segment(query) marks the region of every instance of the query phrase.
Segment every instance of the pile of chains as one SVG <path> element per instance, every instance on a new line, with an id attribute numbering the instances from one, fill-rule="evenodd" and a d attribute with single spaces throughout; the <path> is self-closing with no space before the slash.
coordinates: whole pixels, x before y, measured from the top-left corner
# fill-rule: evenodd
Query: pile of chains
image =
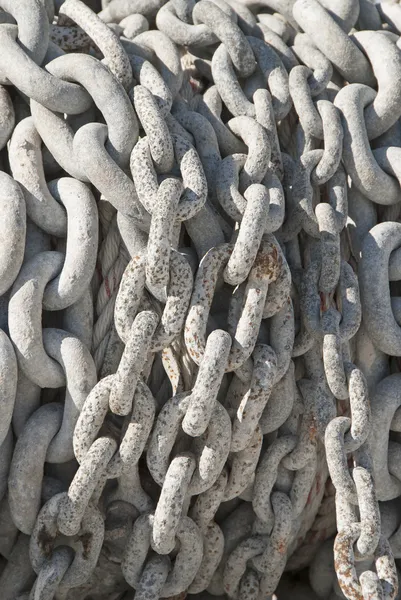
<path id="1" fill-rule="evenodd" d="M 387 600 L 399 598 L 397 564 L 401 554 L 401 3 L 357 0 L 102 0 L 0 0 L 0 600 L 110 600 L 207 599 L 252 600 Z"/>

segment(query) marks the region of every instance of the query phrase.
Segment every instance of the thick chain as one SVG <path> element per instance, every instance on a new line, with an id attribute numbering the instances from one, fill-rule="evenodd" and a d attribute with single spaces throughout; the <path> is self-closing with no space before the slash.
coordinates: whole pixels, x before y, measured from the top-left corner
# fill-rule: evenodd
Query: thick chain
<path id="1" fill-rule="evenodd" d="M 398 3 L 363 0 L 60 0 L 0 0 L 0 451 L 0 600 L 145 600 L 216 596 L 241 600 L 272 598 L 374 600 L 398 598 L 397 559 L 401 559 L 401 445 L 401 306 L 399 284 L 401 277 L 401 9 Z"/>

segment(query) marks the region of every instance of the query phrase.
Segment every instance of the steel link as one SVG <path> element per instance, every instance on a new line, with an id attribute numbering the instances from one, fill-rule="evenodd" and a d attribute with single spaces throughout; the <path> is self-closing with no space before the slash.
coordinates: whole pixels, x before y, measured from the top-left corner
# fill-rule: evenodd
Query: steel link
<path id="1" fill-rule="evenodd" d="M 369 140 L 374 139 L 389 129 L 397 119 L 397 115 L 398 103 L 396 99 L 400 93 L 401 57 L 397 46 L 393 43 L 385 36 L 373 31 L 366 31 L 354 34 L 353 38 L 362 49 L 368 57 L 371 63 L 373 71 L 378 82 L 378 93 L 371 106 L 367 106 L 364 112 L 364 116 Z M 379 56 L 384 60 L 388 61 L 388 65 L 391 66 L 391 72 L 383 69 L 383 64 L 382 60 L 377 60 Z M 388 58 L 383 59 L 384 55 Z"/>
<path id="2" fill-rule="evenodd" d="M 399 326 L 395 320 L 391 305 L 390 294 L 388 284 L 388 261 L 391 253 L 398 245 L 399 234 L 398 223 L 392 223 L 388 222 L 377 225 L 366 235 L 363 247 L 363 255 L 360 268 L 361 297 L 364 314 L 364 320 L 370 336 L 378 348 L 393 355 L 398 353 L 399 335 Z M 378 287 L 369 285 L 367 274 L 368 265 L 373 261 L 378 271 L 378 276 L 385 278 L 387 284 L 380 285 L 382 281 L 378 281 Z M 378 328 L 378 317 L 379 313 L 381 324 Z M 383 338 L 383 331 L 387 332 Z M 368 285 L 371 290 L 368 294 Z"/>
<path id="3" fill-rule="evenodd" d="M 61 272 L 64 256 L 58 252 L 42 252 L 37 254 L 22 267 L 12 289 L 9 306 L 9 324 L 10 336 L 15 348 L 19 366 L 28 378 L 41 387 L 51 387 L 56 388 L 65 385 L 65 376 L 60 365 L 48 356 L 43 346 L 42 327 L 42 317 L 43 295 L 47 283 Z"/>
<path id="4" fill-rule="evenodd" d="M 78 114 L 90 108 L 91 100 L 89 94 L 76 84 L 62 81 L 37 65 L 23 50 L 16 41 L 18 29 L 15 25 L 9 25 L 3 24 L 0 33 L 4 53 L 0 62 L 0 68 L 9 80 L 20 89 L 22 93 L 44 105 L 47 109 L 57 111 L 67 111 L 71 114 Z"/>
<path id="5" fill-rule="evenodd" d="M 92 496 L 96 490 L 106 469 L 108 463 L 112 457 L 116 449 L 117 445 L 115 441 L 106 437 L 102 437 L 93 443 L 81 463 L 68 490 L 68 496 L 60 507 L 57 522 L 58 529 L 63 535 L 72 536 L 78 534 L 84 515 Z"/>
<path id="6" fill-rule="evenodd" d="M 62 425 L 48 446 L 46 457 L 48 462 L 61 463 L 74 459 L 72 440 L 73 434 L 77 420 L 87 396 L 96 383 L 96 373 L 94 363 L 89 351 L 79 339 L 62 330 L 48 328 L 43 331 L 43 337 L 44 347 L 47 353 L 62 366 L 65 373 L 66 383 L 66 390 Z"/>
<path id="7" fill-rule="evenodd" d="M 52 195 L 46 183 L 43 167 L 43 159 L 41 149 L 41 139 L 35 127 L 32 117 L 28 117 L 18 123 L 12 135 L 9 151 L 11 171 L 15 180 L 20 183 L 24 195 L 27 215 L 39 227 L 48 233 L 61 237 L 66 235 L 67 229 L 67 217 L 65 211 Z"/>
<path id="8" fill-rule="evenodd" d="M 312 72 L 308 79 L 309 86 L 312 97 L 317 95 L 324 91 L 332 78 L 333 70 L 332 64 L 318 48 L 312 44 L 307 34 L 297 33 L 294 39 L 294 44 L 292 50 L 301 62 L 302 61 Z"/>
<path id="9" fill-rule="evenodd" d="M 181 331 L 189 304 L 192 287 L 192 278 L 190 266 L 184 255 L 171 250 L 170 255 L 170 270 L 171 274 L 164 309 L 151 342 L 151 351 L 157 351 L 169 346 Z M 146 256 L 138 255 L 132 259 L 123 275 L 116 301 L 115 314 L 115 323 L 118 334 L 123 341 L 127 341 L 133 321 L 138 311 L 145 286 L 146 274 Z"/>
<path id="10" fill-rule="evenodd" d="M 199 530 L 193 521 L 188 517 L 183 517 L 177 532 L 181 545 L 173 566 L 168 574 L 160 593 L 160 597 L 167 597 L 181 593 L 190 585 L 201 563 L 203 548 L 202 537 Z M 127 548 L 122 566 L 123 573 L 131 585 L 136 589 L 142 585 L 143 570 L 146 565 L 146 558 L 150 547 L 153 524 L 153 516 L 145 513 L 135 521 L 132 532 L 128 541 Z M 163 563 L 169 568 L 169 562 Z"/>
<path id="11" fill-rule="evenodd" d="M 120 40 L 128 55 L 133 74 L 138 83 L 151 92 L 163 116 L 167 119 L 173 101 L 172 92 L 159 72 L 149 60 L 137 54 L 145 49 L 142 45 L 132 48 L 132 44 L 127 43 L 125 39 L 121 38 Z M 132 98 L 132 90 L 131 95 Z"/>
<path id="12" fill-rule="evenodd" d="M 196 495 L 207 489 L 216 481 L 227 458 L 230 450 L 231 430 L 228 414 L 221 405 L 217 403 L 209 426 L 204 439 L 194 443 L 194 449 L 199 461 L 191 483 L 191 492 Z M 162 487 L 169 468 L 169 456 L 178 435 L 181 422 L 186 414 L 191 399 L 190 394 L 184 393 L 174 397 L 166 403 L 156 421 L 147 452 L 147 462 L 149 470 L 157 483 Z"/>
<path id="13" fill-rule="evenodd" d="M 53 552 L 51 560 L 44 564 L 40 571 L 32 589 L 31 596 L 34 600 L 45 600 L 53 598 L 61 581 L 72 562 L 74 553 L 72 549 L 68 547 L 58 547 Z"/>
<path id="14" fill-rule="evenodd" d="M 381 169 L 375 159 L 370 147 L 364 119 L 363 109 L 372 102 L 376 96 L 374 91 L 370 87 L 359 84 L 352 84 L 338 93 L 335 100 L 335 105 L 341 110 L 344 133 L 343 162 L 345 167 L 353 182 L 366 197 L 379 203 L 393 204 L 399 201 L 399 185 L 397 181 Z M 358 152 L 353 151 L 354 147 L 358 147 Z"/>
<path id="15" fill-rule="evenodd" d="M 167 126 L 152 92 L 145 85 L 136 85 L 133 90 L 133 104 L 146 134 L 148 140 L 150 152 L 156 168 L 159 173 L 167 173 L 173 168 L 174 156 L 173 141 Z"/>
<path id="16" fill-rule="evenodd" d="M 82 524 L 79 530 L 78 543 L 74 543 L 75 554 L 72 562 L 63 577 L 59 585 L 59 591 L 63 588 L 67 590 L 81 585 L 88 579 L 98 559 L 103 541 L 104 533 L 104 525 L 102 517 L 98 509 L 92 506 L 86 510 Z M 61 507 L 66 498 L 66 493 L 55 494 L 42 508 L 35 525 L 30 542 L 29 554 L 34 570 L 38 574 L 52 555 L 55 541 L 59 533 L 57 525 L 57 518 Z"/>
<path id="17" fill-rule="evenodd" d="M 225 14 L 223 10 L 208 0 L 202 0 L 193 7 L 192 16 L 195 24 L 202 23 L 206 24 L 213 32 L 218 39 L 224 44 L 237 71 L 243 77 L 247 77 L 252 74 L 256 66 L 256 62 L 251 47 L 239 28 L 233 21 L 230 16 Z"/>
<path id="18" fill-rule="evenodd" d="M 226 371 L 236 370 L 246 362 L 254 348 L 256 340 L 255 335 L 260 325 L 263 307 L 266 299 L 268 284 L 277 279 L 280 267 L 280 261 L 276 248 L 270 243 L 266 241 L 262 245 L 249 275 L 244 294 L 245 304 L 241 314 L 237 316 L 234 312 L 237 308 L 233 303 L 235 295 L 231 304 L 231 320 L 229 315 L 229 323 L 234 335 L 233 343 L 231 348 Z M 185 337 L 188 350 L 194 361 L 198 363 L 203 355 L 205 346 L 204 333 L 212 299 L 213 290 L 216 284 L 217 272 L 220 267 L 229 257 L 231 253 L 231 247 L 227 244 L 211 250 L 204 258 L 198 271 L 194 286 L 194 292 L 188 314 L 185 330 Z"/>
<path id="19" fill-rule="evenodd" d="M 183 45 L 209 45 L 217 42 L 218 38 L 210 28 L 205 23 L 192 24 L 181 20 L 176 13 L 174 2 L 167 2 L 161 8 L 157 15 L 157 27 L 167 35 L 169 35 L 173 29 L 173 41 L 178 44 Z M 188 15 L 186 19 L 188 21 L 188 17 L 193 15 Z"/>
<path id="20" fill-rule="evenodd" d="M 18 38 L 19 43 L 26 53 L 36 64 L 40 65 L 45 57 L 49 40 L 49 20 L 44 3 L 40 2 L 33 4 L 26 0 L 18 0 L 15 2 L 8 0 L 2 0 L 1 5 L 2 10 L 13 17 L 13 22 L 16 22 L 18 26 Z M 9 83 L 5 78 L 1 83 Z M 3 73 L 3 79 L 6 74 Z"/>
<path id="21" fill-rule="evenodd" d="M 92 10 L 79 0 L 68 0 L 68 2 L 64 2 L 60 8 L 59 15 L 58 24 L 62 25 L 66 17 L 74 22 L 85 31 L 105 57 L 105 62 L 111 71 L 127 91 L 133 84 L 133 78 L 128 57 L 117 37 L 113 33 Z"/>
<path id="22" fill-rule="evenodd" d="M 154 52 L 155 56 L 154 61 L 159 72 L 169 89 L 173 98 L 176 97 L 182 85 L 183 79 L 183 70 L 181 65 L 179 49 L 170 38 L 161 31 L 152 30 L 140 34 L 135 38 L 136 43 Z"/>
<path id="23" fill-rule="evenodd" d="M 138 123 L 134 112 L 125 91 L 116 81 L 105 66 L 91 56 L 80 57 L 80 61 L 74 55 L 65 55 L 54 60 L 47 64 L 46 68 L 54 75 L 61 79 L 65 78 L 75 80 L 87 89 L 91 96 L 96 100 L 96 104 L 103 115 L 108 127 L 108 135 L 107 150 L 118 165 L 124 168 L 128 165 L 129 157 L 138 135 Z"/>
<path id="24" fill-rule="evenodd" d="M 50 403 L 39 408 L 28 420 L 17 442 L 11 463 L 8 481 L 8 494 L 12 518 L 17 527 L 24 533 L 30 535 L 33 531 L 40 507 L 42 482 L 44 474 L 44 467 L 47 453 L 50 443 L 61 427 L 63 415 L 63 410 L 61 404 Z"/>
<path id="25" fill-rule="evenodd" d="M 172 134 L 174 153 L 182 175 L 184 191 L 177 208 L 176 218 L 181 221 L 188 219 L 196 215 L 206 202 L 207 192 L 207 184 L 203 168 L 197 153 L 188 141 L 180 135 Z M 152 214 L 157 201 L 157 195 L 158 185 L 156 172 L 154 168 L 147 139 L 143 138 L 135 147 L 132 153 L 130 163 L 134 181 L 139 193 L 139 199 L 148 212 Z"/>
<path id="26" fill-rule="evenodd" d="M 330 13 L 316 0 L 297 0 L 293 8 L 293 16 L 298 24 L 311 39 L 312 43 L 328 58 L 344 78 L 351 83 L 359 83 L 369 85 L 374 84 L 374 78 L 371 67 L 367 59 L 336 22 Z M 316 22 L 320 22 L 320 27 L 315 27 Z"/>
<path id="27" fill-rule="evenodd" d="M 353 563 L 353 543 L 360 531 L 358 525 L 353 525 L 337 535 L 334 547 L 336 572 L 339 574 L 339 579 L 340 587 L 351 597 L 361 597 L 362 589 L 357 577 Z M 388 542 L 381 537 L 375 556 L 377 572 L 378 577 L 384 582 L 381 584 L 384 597 L 395 598 L 398 588 L 396 568 Z M 367 581 L 363 579 L 363 587 L 367 586 Z"/>

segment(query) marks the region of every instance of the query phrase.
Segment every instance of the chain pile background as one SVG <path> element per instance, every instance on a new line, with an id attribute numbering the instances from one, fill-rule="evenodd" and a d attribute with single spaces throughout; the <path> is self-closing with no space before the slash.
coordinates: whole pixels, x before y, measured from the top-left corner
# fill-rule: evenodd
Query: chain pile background
<path id="1" fill-rule="evenodd" d="M 353 0 L 102 0 L 0 0 L 0 600 L 149 600 L 168 599 L 290 600 L 386 600 L 399 598 L 397 568 L 401 554 L 401 4 Z"/>

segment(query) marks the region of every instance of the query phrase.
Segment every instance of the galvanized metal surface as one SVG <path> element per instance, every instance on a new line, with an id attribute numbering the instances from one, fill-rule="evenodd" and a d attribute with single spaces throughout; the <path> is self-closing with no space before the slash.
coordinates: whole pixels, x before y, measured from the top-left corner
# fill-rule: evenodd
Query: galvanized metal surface
<path id="1" fill-rule="evenodd" d="M 298 600 L 386 600 L 398 598 L 398 562 L 401 558 L 401 198 L 401 6 L 396 2 L 374 3 L 367 0 L 67 0 L 0 0 L 0 600 L 148 600 L 169 599 Z"/>

